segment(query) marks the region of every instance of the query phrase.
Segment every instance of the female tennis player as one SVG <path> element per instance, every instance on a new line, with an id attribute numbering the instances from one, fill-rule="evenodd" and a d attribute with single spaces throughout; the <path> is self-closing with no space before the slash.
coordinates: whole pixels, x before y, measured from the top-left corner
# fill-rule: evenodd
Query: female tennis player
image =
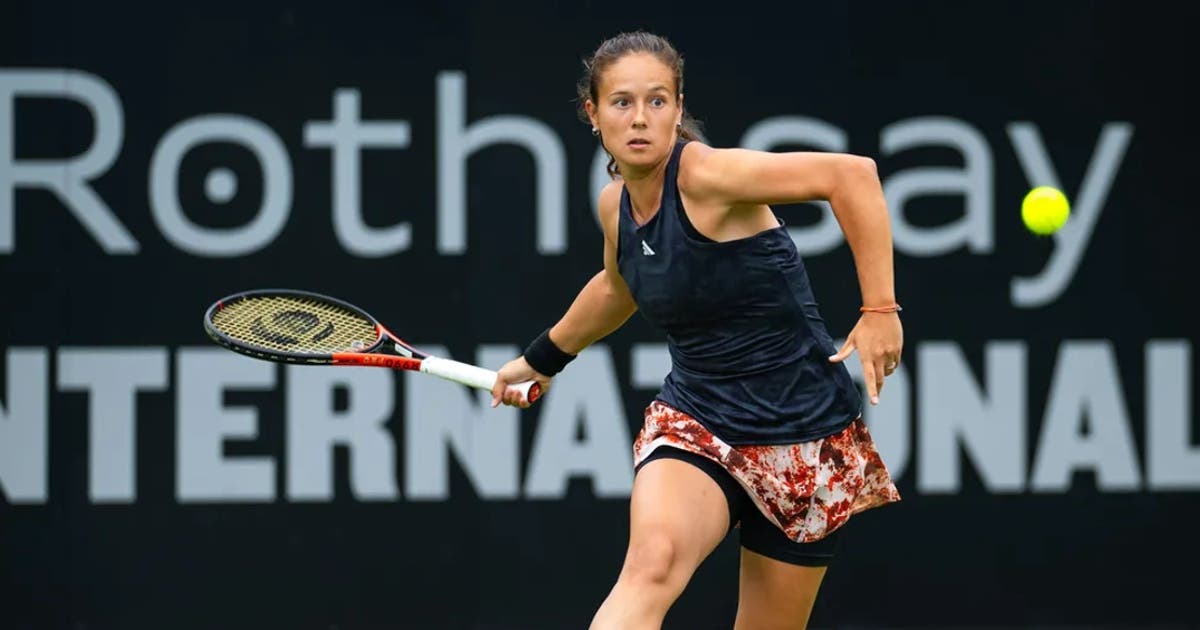
<path id="1" fill-rule="evenodd" d="M 528 405 L 505 386 L 536 378 L 544 387 L 579 351 L 618 328 L 637 310 L 667 334 L 672 366 L 633 444 L 634 481 L 628 550 L 619 578 L 593 617 L 592 630 L 658 628 L 702 560 L 736 527 L 741 545 L 739 599 L 735 629 L 805 628 L 838 535 L 851 515 L 901 498 L 863 422 L 859 392 L 842 362 L 857 350 L 872 404 L 902 356 L 902 328 L 894 292 L 891 229 L 881 185 L 873 160 L 855 155 L 814 152 L 775 153 L 707 147 L 683 105 L 683 61 L 670 42 L 652 33 L 623 33 L 602 43 L 587 62 L 579 87 L 581 113 L 610 156 L 609 172 L 613 179 L 599 195 L 599 213 L 605 238 L 604 268 L 586 284 L 564 316 L 499 371 L 492 404 Z M 798 251 L 769 206 L 809 200 L 829 200 L 852 251 L 862 298 L 862 315 L 839 350 L 827 332 Z"/>

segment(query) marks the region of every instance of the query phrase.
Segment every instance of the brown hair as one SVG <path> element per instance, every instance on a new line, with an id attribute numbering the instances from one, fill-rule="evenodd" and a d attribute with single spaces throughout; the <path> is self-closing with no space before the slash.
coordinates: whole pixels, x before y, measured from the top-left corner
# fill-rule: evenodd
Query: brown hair
<path id="1" fill-rule="evenodd" d="M 636 53 L 650 53 L 673 71 L 676 96 L 683 93 L 683 58 L 666 38 L 643 31 L 621 33 L 602 42 L 589 59 L 583 61 L 584 73 L 577 84 L 578 112 L 582 121 L 591 124 L 584 105 L 589 98 L 596 104 L 599 100 L 598 88 L 601 76 L 608 67 L 626 55 Z M 685 106 L 683 110 L 679 132 L 680 137 L 690 140 L 704 140 L 699 122 L 690 115 Z M 610 153 L 607 173 L 615 179 L 618 174 L 615 160 Z"/>

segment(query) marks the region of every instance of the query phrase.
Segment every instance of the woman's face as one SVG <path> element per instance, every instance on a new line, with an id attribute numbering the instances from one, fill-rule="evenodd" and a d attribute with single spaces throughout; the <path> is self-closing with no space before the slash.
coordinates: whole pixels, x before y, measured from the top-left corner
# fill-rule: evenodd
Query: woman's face
<path id="1" fill-rule="evenodd" d="M 597 102 L 587 101 L 586 109 L 593 125 L 599 129 L 604 146 L 620 165 L 635 168 L 652 166 L 667 158 L 673 148 L 676 130 L 682 115 L 681 97 L 675 93 L 675 79 L 671 68 L 649 53 L 632 53 L 624 56 L 605 69 L 599 80 Z"/>

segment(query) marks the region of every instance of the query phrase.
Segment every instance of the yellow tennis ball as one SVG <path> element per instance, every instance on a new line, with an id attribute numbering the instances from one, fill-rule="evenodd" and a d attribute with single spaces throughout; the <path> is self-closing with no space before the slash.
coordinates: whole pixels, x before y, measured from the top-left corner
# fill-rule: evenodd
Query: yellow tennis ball
<path id="1" fill-rule="evenodd" d="M 1070 207 L 1066 196 L 1056 188 L 1048 186 L 1038 186 L 1029 191 L 1024 198 L 1021 207 L 1021 216 L 1026 227 L 1036 235 L 1048 235 L 1054 233 L 1064 225 L 1070 216 Z"/>

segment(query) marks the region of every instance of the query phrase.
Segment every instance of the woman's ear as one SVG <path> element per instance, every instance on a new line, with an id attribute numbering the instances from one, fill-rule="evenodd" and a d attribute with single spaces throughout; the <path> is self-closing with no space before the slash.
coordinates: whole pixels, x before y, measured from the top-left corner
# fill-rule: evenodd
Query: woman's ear
<path id="1" fill-rule="evenodd" d="M 598 125 L 597 108 L 592 100 L 588 99 L 585 103 L 585 110 L 593 129 L 598 129 Z"/>

